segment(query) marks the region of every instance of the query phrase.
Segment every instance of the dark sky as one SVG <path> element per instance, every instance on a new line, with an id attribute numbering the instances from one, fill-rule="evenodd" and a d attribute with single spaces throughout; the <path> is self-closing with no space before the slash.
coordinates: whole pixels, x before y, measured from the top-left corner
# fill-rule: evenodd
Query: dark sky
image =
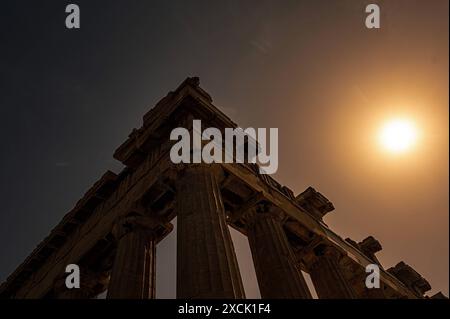
<path id="1" fill-rule="evenodd" d="M 381 30 L 367 30 L 364 25 L 364 6 L 375 1 L 340 0 L 276 1 L 72 1 L 81 7 L 81 30 L 65 29 L 65 8 L 69 1 L 34 1 L 3 1 L 0 15 L 0 104 L 2 147 L 0 162 L 0 190 L 2 205 L 0 220 L 0 281 L 4 280 L 75 204 L 88 188 L 108 169 L 118 171 L 122 167 L 112 157 L 113 152 L 126 138 L 132 128 L 141 126 L 141 117 L 162 97 L 188 76 L 200 76 L 202 86 L 212 95 L 216 105 L 243 127 L 279 127 L 280 166 L 275 178 L 298 193 L 311 185 L 330 199 L 337 209 L 324 219 L 339 235 L 359 240 L 373 234 L 384 246 L 379 258 L 387 269 L 403 259 L 431 282 L 434 293 L 441 290 L 448 295 L 448 149 L 448 0 L 410 0 L 378 1 L 382 11 Z M 397 115 L 413 117 L 423 134 L 414 151 L 399 157 L 384 154 L 373 139 L 384 120 Z M 158 280 L 163 296 L 173 296 L 174 252 L 168 252 L 160 259 L 171 265 Z M 251 267 L 242 268 L 250 259 L 244 243 L 238 243 L 241 272 L 251 273 Z M 173 235 L 160 249 L 174 247 Z"/>

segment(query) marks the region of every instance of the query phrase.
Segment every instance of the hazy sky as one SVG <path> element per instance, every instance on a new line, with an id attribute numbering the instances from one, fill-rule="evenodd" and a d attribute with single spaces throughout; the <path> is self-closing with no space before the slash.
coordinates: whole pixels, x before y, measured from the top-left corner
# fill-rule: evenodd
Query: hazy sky
<path id="1" fill-rule="evenodd" d="M 364 27 L 365 6 L 376 1 L 339 0 L 279 1 L 80 1 L 41 1 L 2 1 L 0 24 L 0 104 L 2 147 L 0 162 L 2 211 L 0 215 L 0 282 L 13 271 L 73 206 L 89 187 L 108 169 L 118 171 L 121 166 L 112 157 L 113 152 L 126 138 L 132 128 L 141 126 L 142 116 L 162 97 L 188 76 L 200 76 L 202 86 L 212 95 L 215 104 L 242 127 L 279 127 L 280 166 L 275 178 L 298 194 L 311 185 L 331 200 L 337 209 L 325 218 L 326 223 L 343 238 L 350 237 L 358 241 L 372 234 L 383 244 L 383 251 L 377 255 L 387 269 L 403 259 L 429 280 L 434 292 L 442 290 L 448 296 L 449 250 L 448 87 L 448 0 L 405 0 L 379 1 L 382 13 L 381 30 L 369 30 Z M 397 116 L 412 118 L 421 132 L 421 138 L 411 152 L 398 156 L 385 153 L 376 142 L 377 131 L 384 121 Z M 170 296 L 174 287 L 174 235 L 158 247 L 163 261 L 170 265 L 157 280 L 163 296 Z M 81 8 L 81 30 L 65 29 L 65 5 L 76 2 Z M 238 245 L 240 263 L 249 256 L 244 244 Z M 251 267 L 240 267 L 246 278 L 251 277 Z"/>

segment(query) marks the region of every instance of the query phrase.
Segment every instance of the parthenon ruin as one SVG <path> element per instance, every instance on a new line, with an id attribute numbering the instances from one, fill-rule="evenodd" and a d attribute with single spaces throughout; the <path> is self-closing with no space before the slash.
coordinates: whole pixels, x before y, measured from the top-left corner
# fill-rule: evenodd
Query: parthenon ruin
<path id="1" fill-rule="evenodd" d="M 269 176 L 260 173 L 256 164 L 173 164 L 168 156 L 173 142 L 169 140 L 170 131 L 177 126 L 189 129 L 193 119 L 198 119 L 210 126 L 221 129 L 238 127 L 235 123 L 212 104 L 212 99 L 199 85 L 199 78 L 187 78 L 175 91 L 171 92 L 143 117 L 143 126 L 132 131 L 128 138 L 114 153 L 114 157 L 126 166 L 119 174 L 108 171 L 87 192 L 75 206 L 0 287 L 0 298 L 37 298 L 82 299 L 92 298 L 105 291 L 108 298 L 155 299 L 155 262 L 157 245 L 173 230 L 172 221 L 177 216 L 177 298 L 246 298 L 228 225 L 247 236 L 262 298 L 293 298 L 310 299 L 311 295 L 302 272 L 309 273 L 319 298 L 355 299 L 360 298 L 425 298 L 424 293 L 431 289 L 429 282 L 403 261 L 385 271 L 375 256 L 383 247 L 372 235 L 360 242 L 341 238 L 324 223 L 323 217 L 334 209 L 333 204 L 311 186 L 298 196 Z M 65 284 L 65 267 L 69 264 L 78 264 L 81 270 L 81 288 L 69 290 Z M 366 268 L 370 264 L 378 264 L 380 268 L 380 289 L 370 289 L 365 286 Z M 444 297 L 436 293 L 435 298 Z"/>

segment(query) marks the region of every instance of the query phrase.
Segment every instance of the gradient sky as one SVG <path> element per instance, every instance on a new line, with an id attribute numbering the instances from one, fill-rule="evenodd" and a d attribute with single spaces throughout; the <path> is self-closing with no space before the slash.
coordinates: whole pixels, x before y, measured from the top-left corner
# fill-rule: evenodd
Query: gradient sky
<path id="1" fill-rule="evenodd" d="M 119 171 L 122 165 L 112 158 L 113 151 L 126 139 L 132 128 L 141 126 L 143 115 L 162 97 L 188 76 L 200 76 L 202 87 L 212 95 L 215 104 L 242 127 L 278 127 L 280 166 L 275 178 L 298 194 L 311 185 L 332 201 L 337 209 L 325 218 L 326 223 L 343 238 L 350 237 L 358 241 L 372 234 L 383 244 L 383 251 L 377 255 L 386 269 L 403 260 L 429 280 L 434 292 L 442 291 L 448 296 L 449 250 L 449 188 L 448 0 L 359 1 L 355 0 L 262 1 L 135 1 L 40 1 L 2 1 L 0 24 L 0 105 L 2 145 L 0 191 L 2 202 L 0 218 L 0 282 L 13 271 L 74 205 L 89 187 L 108 169 Z M 392 116 L 403 116 L 413 119 L 423 133 L 413 152 L 395 157 L 383 152 L 374 140 L 381 124 Z M 164 268 L 158 278 L 159 297 L 169 297 L 174 295 L 175 240 L 173 235 L 159 246 L 158 270 Z M 364 6 L 374 2 L 380 4 L 382 13 L 381 30 L 367 30 L 364 25 Z M 65 6 L 72 2 L 81 7 L 81 30 L 65 29 Z M 245 282 L 253 278 L 248 247 L 237 238 L 238 255 Z M 247 282 L 247 295 L 257 296 L 255 285 Z"/>

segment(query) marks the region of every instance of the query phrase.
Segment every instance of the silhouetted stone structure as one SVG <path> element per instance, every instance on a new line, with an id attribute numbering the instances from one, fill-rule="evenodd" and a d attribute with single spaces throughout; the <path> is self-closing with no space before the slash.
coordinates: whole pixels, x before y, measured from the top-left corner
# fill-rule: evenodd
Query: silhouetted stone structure
<path id="1" fill-rule="evenodd" d="M 321 219 L 335 207 L 322 195 L 311 187 L 296 197 L 289 188 L 281 185 L 268 175 L 261 175 L 256 164 L 173 164 L 168 156 L 173 142 L 169 140 L 170 131 L 177 126 L 192 129 L 192 119 L 200 119 L 206 127 L 224 128 L 237 126 L 230 119 L 213 105 L 211 97 L 199 87 L 199 78 L 187 78 L 176 91 L 171 92 L 143 117 L 143 127 L 133 130 L 128 139 L 116 150 L 114 157 L 126 166 L 119 175 L 107 171 L 0 288 L 1 298 L 92 298 L 107 289 L 107 298 L 155 298 L 155 252 L 158 244 L 172 229 L 171 220 L 177 215 L 177 298 L 245 298 L 244 291 L 233 246 L 227 224 L 248 237 L 262 298 L 312 298 L 301 271 L 309 273 L 320 298 L 421 298 L 430 287 L 427 281 L 403 262 L 385 272 L 381 267 L 381 289 L 368 289 L 365 285 L 365 265 L 379 263 L 374 254 L 381 250 L 381 244 L 371 236 L 359 243 L 339 237 Z M 81 288 L 69 290 L 64 283 L 66 265 L 75 263 L 81 267 Z M 443 298 L 438 293 L 434 298 Z"/>

